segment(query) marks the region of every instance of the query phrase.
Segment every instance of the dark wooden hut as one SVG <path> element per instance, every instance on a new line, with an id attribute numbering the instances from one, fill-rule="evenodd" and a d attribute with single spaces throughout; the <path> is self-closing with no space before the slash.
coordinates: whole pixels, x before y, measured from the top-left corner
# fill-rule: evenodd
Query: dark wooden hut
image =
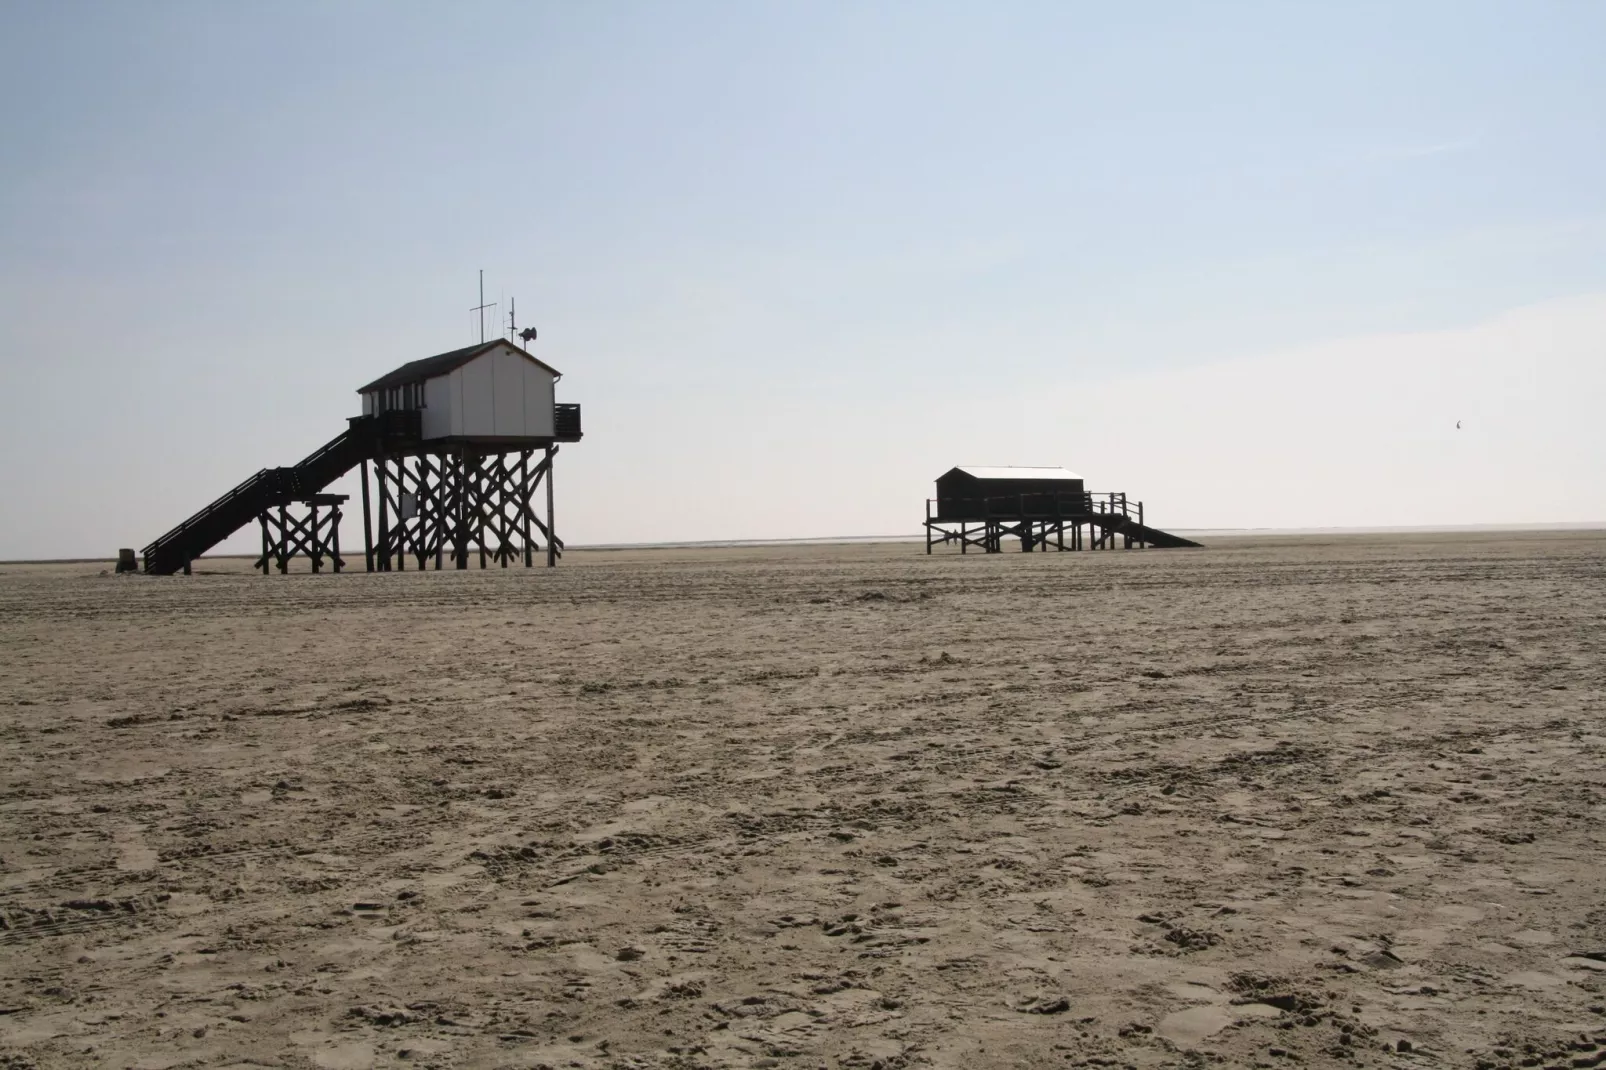
<path id="1" fill-rule="evenodd" d="M 1090 511 L 1082 476 L 1058 467 L 999 467 L 959 466 L 936 479 L 937 495 L 935 520 L 950 521 L 1066 516 L 1078 515 Z"/>

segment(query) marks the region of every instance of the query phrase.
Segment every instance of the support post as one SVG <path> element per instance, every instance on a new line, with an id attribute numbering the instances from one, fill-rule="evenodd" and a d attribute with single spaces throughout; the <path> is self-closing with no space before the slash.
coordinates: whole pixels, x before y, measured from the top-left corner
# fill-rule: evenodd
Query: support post
<path id="1" fill-rule="evenodd" d="M 395 501 L 396 513 L 394 543 L 394 566 L 397 571 L 406 571 L 408 551 L 407 544 L 407 519 L 404 515 L 403 503 L 406 492 L 407 458 L 403 456 L 396 459 L 395 486 Z M 417 500 L 415 492 L 414 505 L 416 518 Z M 424 571 L 421 564 L 420 571 Z"/>
<path id="2" fill-rule="evenodd" d="M 436 482 L 432 500 L 433 513 L 436 519 L 435 552 L 435 567 L 437 572 L 443 570 L 446 539 L 447 510 L 454 507 L 449 484 L 449 460 L 441 456 L 438 471 L 423 469 L 424 459 L 420 458 L 419 490 L 423 490 L 429 476 L 429 471 L 433 471 Z M 425 567 L 421 560 L 421 571 Z"/>
<path id="3" fill-rule="evenodd" d="M 369 484 L 369 467 L 368 462 L 365 458 L 361 463 L 362 500 L 363 512 L 365 556 L 365 571 L 372 573 L 375 569 Z"/>
<path id="4" fill-rule="evenodd" d="M 468 550 L 467 546 L 468 464 L 468 448 L 466 444 L 459 448 L 458 463 L 458 476 L 456 508 L 456 530 L 454 542 L 454 567 L 459 570 L 467 570 Z"/>
<path id="5" fill-rule="evenodd" d="M 280 545 L 276 563 L 280 574 L 288 574 L 288 553 L 285 544 L 288 540 L 288 513 L 286 505 L 280 504 L 279 509 L 279 521 Z"/>
<path id="6" fill-rule="evenodd" d="M 379 526 L 379 553 L 378 566 L 380 571 L 391 572 L 390 540 L 390 527 L 388 515 L 388 459 L 382 452 L 376 460 L 376 480 L 379 500 L 378 504 Z"/>
<path id="7" fill-rule="evenodd" d="M 487 567 L 487 529 L 483 512 L 495 496 L 495 491 L 487 488 L 485 474 L 482 470 L 486 458 L 478 455 L 475 459 L 473 485 L 475 497 L 471 502 L 476 529 L 479 552 L 479 566 L 482 571 Z"/>
<path id="8" fill-rule="evenodd" d="M 528 467 L 532 451 L 526 450 L 521 452 L 520 520 L 523 540 L 524 562 L 526 568 L 533 567 L 533 553 L 531 523 L 531 505 L 530 501 L 532 488 L 529 481 Z"/>
<path id="9" fill-rule="evenodd" d="M 268 515 L 265 510 L 260 516 L 262 556 L 259 564 L 264 577 L 269 574 L 269 545 Z"/>
<path id="10" fill-rule="evenodd" d="M 546 486 L 547 544 L 547 567 L 551 568 L 556 566 L 556 538 L 554 516 L 554 478 L 556 445 L 547 446 L 545 482 Z"/>

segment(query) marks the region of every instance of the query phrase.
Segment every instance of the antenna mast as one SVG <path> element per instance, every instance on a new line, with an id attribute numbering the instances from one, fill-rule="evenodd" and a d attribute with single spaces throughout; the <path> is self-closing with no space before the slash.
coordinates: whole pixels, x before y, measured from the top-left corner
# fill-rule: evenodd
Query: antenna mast
<path id="1" fill-rule="evenodd" d="M 482 345 L 485 341 L 485 319 L 484 312 L 486 308 L 496 308 L 495 303 L 487 304 L 484 300 L 483 269 L 479 269 L 479 296 L 480 304 L 471 310 L 479 313 L 479 340 Z"/>
<path id="2" fill-rule="evenodd" d="M 510 305 L 509 320 L 509 340 L 518 339 L 523 343 L 523 348 L 528 352 L 529 344 L 538 336 L 535 327 L 527 327 L 521 331 L 517 330 L 514 313 L 515 305 L 514 299 L 510 296 L 509 301 Z"/>

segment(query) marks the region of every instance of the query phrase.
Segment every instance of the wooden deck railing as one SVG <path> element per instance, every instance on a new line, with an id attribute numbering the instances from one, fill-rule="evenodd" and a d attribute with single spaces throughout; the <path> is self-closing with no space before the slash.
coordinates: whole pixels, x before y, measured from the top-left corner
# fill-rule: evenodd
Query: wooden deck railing
<path id="1" fill-rule="evenodd" d="M 577 404 L 555 404 L 554 409 L 554 433 L 557 438 L 577 438 L 582 435 L 581 416 L 581 406 Z"/>
<path id="2" fill-rule="evenodd" d="M 1081 494 L 1058 494 L 1028 493 L 967 499 L 945 498 L 927 500 L 927 510 L 932 519 L 944 518 L 978 520 L 995 519 L 1065 520 L 1099 514 L 1124 516 L 1143 524 L 1143 502 L 1131 500 L 1125 492 L 1090 492 Z"/>

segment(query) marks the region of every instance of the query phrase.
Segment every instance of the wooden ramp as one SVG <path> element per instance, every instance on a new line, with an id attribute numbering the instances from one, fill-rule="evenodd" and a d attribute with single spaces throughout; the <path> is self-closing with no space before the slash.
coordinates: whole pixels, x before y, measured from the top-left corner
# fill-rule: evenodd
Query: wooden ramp
<path id="1" fill-rule="evenodd" d="M 1203 544 L 1146 525 L 1130 517 L 1117 514 L 1095 514 L 1093 523 L 1104 530 L 1108 539 L 1118 536 L 1151 548 L 1200 548 Z"/>

